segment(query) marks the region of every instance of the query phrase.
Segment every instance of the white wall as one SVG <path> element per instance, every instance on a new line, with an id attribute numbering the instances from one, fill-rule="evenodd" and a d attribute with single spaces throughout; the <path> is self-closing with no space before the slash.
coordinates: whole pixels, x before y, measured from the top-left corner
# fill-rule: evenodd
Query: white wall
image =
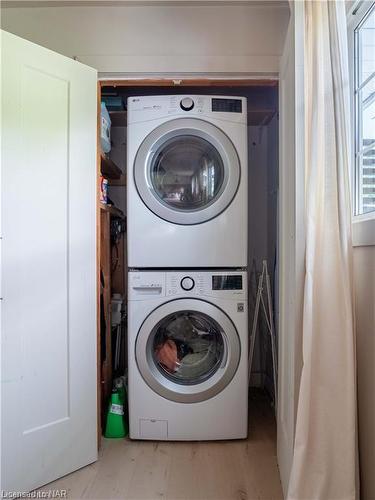
<path id="1" fill-rule="evenodd" d="M 361 487 L 361 499 L 366 500 L 373 500 L 375 496 L 375 478 L 374 474 L 375 466 L 375 385 L 375 246 L 365 246 L 354 248 L 354 270 L 356 313 L 357 339 L 358 398 L 359 440 Z"/>
<path id="2" fill-rule="evenodd" d="M 190 72 L 203 73 L 214 72 L 277 74 L 289 13 L 286 2 L 259 5 L 258 2 L 254 5 L 175 6 L 162 5 L 154 6 L 139 6 L 129 5 L 101 7 L 93 6 L 35 7 L 28 8 L 6 7 L 2 9 L 1 28 L 44 46 L 90 65 L 105 73 L 121 72 L 126 73 L 183 73 Z"/>
<path id="3" fill-rule="evenodd" d="M 268 126 L 248 127 L 249 166 L 248 171 L 249 191 L 248 256 L 249 284 L 249 329 L 251 333 L 259 276 L 262 270 L 262 262 L 267 258 L 272 286 L 274 275 L 274 263 L 277 232 L 277 200 L 278 178 L 278 120 L 275 116 Z M 272 379 L 272 366 L 270 362 L 270 347 L 269 336 L 262 307 L 259 312 L 258 325 L 258 335 L 253 360 L 251 386 L 265 386 L 271 394 L 273 390 Z"/>
<path id="4" fill-rule="evenodd" d="M 248 128 L 248 194 L 249 198 L 248 229 L 248 266 L 249 288 L 249 332 L 251 333 L 254 318 L 257 289 L 259 274 L 262 269 L 262 262 L 267 256 L 267 154 L 268 144 L 267 127 L 263 126 L 252 126 Z M 254 351 L 252 367 L 252 374 L 250 382 L 251 386 L 263 386 L 264 382 L 265 363 L 264 342 L 262 336 L 264 324 L 262 310 L 260 310 L 258 322 L 258 328 L 257 339 Z"/>

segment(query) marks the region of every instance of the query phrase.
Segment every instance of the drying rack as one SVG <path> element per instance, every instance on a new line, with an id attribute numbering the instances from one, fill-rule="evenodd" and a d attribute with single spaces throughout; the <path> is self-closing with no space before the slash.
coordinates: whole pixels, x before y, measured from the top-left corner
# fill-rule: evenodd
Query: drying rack
<path id="1" fill-rule="evenodd" d="M 276 340 L 272 302 L 270 279 L 267 261 L 263 259 L 262 270 L 258 284 L 256 299 L 254 316 L 250 341 L 248 367 L 248 379 L 250 384 L 250 379 L 256 338 L 258 330 L 257 326 L 259 317 L 260 305 L 262 305 L 262 309 L 264 313 L 268 332 L 271 340 L 272 360 L 273 388 L 274 386 L 274 401 L 275 411 L 277 415 L 277 382 L 278 378 L 277 353 Z M 266 297 L 264 297 L 264 291 L 265 293 Z"/>

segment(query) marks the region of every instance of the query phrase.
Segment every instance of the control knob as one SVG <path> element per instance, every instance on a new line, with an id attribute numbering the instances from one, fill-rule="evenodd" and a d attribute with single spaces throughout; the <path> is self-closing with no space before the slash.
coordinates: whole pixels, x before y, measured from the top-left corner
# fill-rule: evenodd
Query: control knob
<path id="1" fill-rule="evenodd" d="M 194 280 L 190 277 L 187 276 L 187 277 L 182 278 L 181 283 L 181 288 L 186 291 L 189 291 L 193 289 L 195 285 L 195 284 Z"/>
<path id="2" fill-rule="evenodd" d="M 180 103 L 180 107 L 185 111 L 189 111 L 193 109 L 194 105 L 194 100 L 188 97 L 186 97 L 182 99 Z"/>

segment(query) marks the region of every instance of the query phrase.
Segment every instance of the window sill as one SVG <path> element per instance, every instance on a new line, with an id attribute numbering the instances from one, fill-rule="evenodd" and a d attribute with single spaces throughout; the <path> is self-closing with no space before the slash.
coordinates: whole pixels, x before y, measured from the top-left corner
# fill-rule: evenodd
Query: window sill
<path id="1" fill-rule="evenodd" d="M 375 246 L 375 212 L 372 213 L 356 216 L 353 219 L 352 229 L 353 247 L 368 246 Z"/>

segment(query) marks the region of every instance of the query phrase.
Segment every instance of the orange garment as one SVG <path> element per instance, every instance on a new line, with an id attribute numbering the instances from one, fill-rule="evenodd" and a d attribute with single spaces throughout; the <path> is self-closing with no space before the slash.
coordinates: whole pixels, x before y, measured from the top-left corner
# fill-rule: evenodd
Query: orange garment
<path id="1" fill-rule="evenodd" d="M 165 343 L 161 344 L 156 347 L 156 355 L 159 363 L 166 367 L 171 373 L 177 371 L 179 364 L 177 353 L 177 347 L 174 341 L 169 339 Z"/>

